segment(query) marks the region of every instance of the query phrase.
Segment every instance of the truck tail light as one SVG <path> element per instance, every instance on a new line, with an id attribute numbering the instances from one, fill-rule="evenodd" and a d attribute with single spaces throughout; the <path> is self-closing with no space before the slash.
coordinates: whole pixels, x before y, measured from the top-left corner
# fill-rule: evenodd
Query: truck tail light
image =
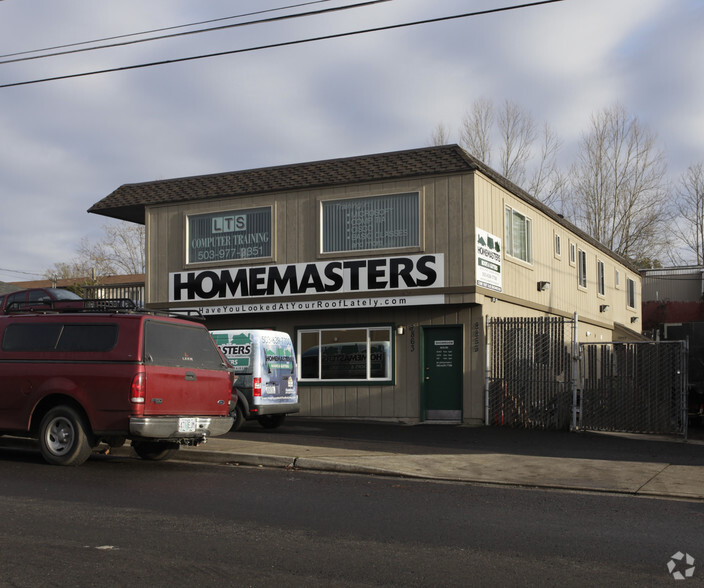
<path id="1" fill-rule="evenodd" d="M 257 397 L 261 397 L 261 378 L 253 378 L 253 396 Z"/>
<path id="2" fill-rule="evenodd" d="M 144 405 L 146 394 L 146 376 L 144 372 L 138 372 L 134 377 L 132 382 L 130 396 L 130 402 L 134 404 Z"/>

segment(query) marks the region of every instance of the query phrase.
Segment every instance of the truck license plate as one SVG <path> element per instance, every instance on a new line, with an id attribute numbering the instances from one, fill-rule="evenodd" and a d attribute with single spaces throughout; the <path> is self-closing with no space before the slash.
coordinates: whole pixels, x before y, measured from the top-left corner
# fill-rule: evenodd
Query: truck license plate
<path id="1" fill-rule="evenodd" d="M 182 433 L 187 432 L 196 432 L 196 418 L 179 418 L 178 425 L 178 432 Z"/>

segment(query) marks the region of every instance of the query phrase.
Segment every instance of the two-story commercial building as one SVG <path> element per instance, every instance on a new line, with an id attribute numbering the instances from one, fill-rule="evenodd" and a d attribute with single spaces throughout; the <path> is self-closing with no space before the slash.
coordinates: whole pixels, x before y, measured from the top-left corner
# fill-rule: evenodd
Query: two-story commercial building
<path id="1" fill-rule="evenodd" d="M 212 328 L 271 328 L 286 331 L 293 337 L 298 360 L 301 415 L 322 417 L 384 419 L 412 422 L 435 420 L 480 424 L 484 422 L 485 322 L 487 317 L 579 316 L 581 340 L 604 341 L 633 338 L 640 322 L 640 278 L 636 269 L 457 146 L 451 145 L 194 177 L 123 185 L 93 206 L 90 212 L 147 225 L 146 301 L 154 308 L 199 308 Z"/>

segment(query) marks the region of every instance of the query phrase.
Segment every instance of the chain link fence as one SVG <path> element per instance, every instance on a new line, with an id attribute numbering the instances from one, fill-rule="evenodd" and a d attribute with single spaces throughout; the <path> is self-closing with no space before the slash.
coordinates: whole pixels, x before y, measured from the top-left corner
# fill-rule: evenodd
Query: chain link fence
<path id="1" fill-rule="evenodd" d="M 557 317 L 541 318 L 490 318 L 487 323 L 489 354 L 487 373 L 487 422 L 494 425 L 528 428 L 549 429 L 566 429 L 570 427 L 572 406 L 570 346 L 571 340 L 564 334 L 570 321 Z"/>
<path id="2" fill-rule="evenodd" d="M 580 390 L 581 404 L 579 412 L 578 427 L 582 429 L 595 430 L 639 432 L 687 435 L 687 351 L 685 341 L 674 342 L 580 343 Z"/>
<path id="3" fill-rule="evenodd" d="M 685 342 L 622 342 L 574 344 L 577 328 L 576 315 L 574 321 L 557 317 L 533 318 L 488 318 L 487 326 L 486 422 L 492 425 L 527 428 L 596 430 L 687 435 L 687 350 Z"/>

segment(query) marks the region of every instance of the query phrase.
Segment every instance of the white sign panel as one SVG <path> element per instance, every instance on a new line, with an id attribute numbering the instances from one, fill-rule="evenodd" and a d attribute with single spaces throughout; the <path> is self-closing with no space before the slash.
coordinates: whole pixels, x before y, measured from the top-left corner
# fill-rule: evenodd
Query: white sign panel
<path id="1" fill-rule="evenodd" d="M 428 295 L 426 296 L 392 296 L 381 298 L 333 299 L 326 300 L 259 303 L 252 303 L 248 302 L 210 306 L 193 307 L 186 309 L 180 308 L 172 310 L 176 312 L 187 310 L 198 311 L 205 316 L 216 315 L 230 315 L 260 313 L 305 311 L 318 310 L 365 310 L 398 307 L 436 305 L 445 304 L 445 295 Z"/>
<path id="2" fill-rule="evenodd" d="M 415 290 L 444 287 L 444 254 L 426 254 L 394 257 L 326 261 L 285 265 L 254 266 L 175 272 L 169 274 L 169 302 L 235 300 L 251 298 L 362 292 L 377 293 L 399 290 Z"/>
<path id="3" fill-rule="evenodd" d="M 502 260 L 501 239 L 476 227 L 477 242 L 476 243 L 476 285 L 488 289 L 498 292 L 502 292 Z"/>

